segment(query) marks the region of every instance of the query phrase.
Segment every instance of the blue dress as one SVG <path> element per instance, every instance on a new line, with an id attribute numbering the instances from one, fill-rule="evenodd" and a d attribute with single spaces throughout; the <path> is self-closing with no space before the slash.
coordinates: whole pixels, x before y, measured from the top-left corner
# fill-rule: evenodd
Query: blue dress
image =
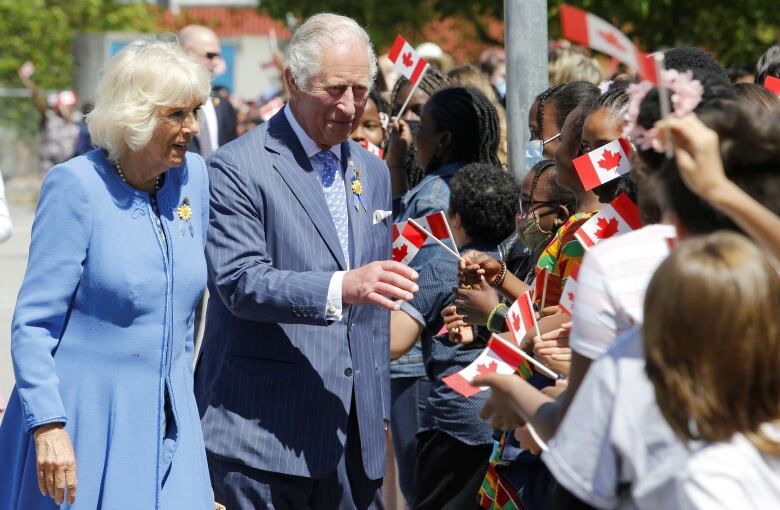
<path id="1" fill-rule="evenodd" d="M 73 509 L 214 509 L 201 430 L 193 390 L 193 310 L 206 284 L 205 242 L 208 219 L 208 180 L 203 158 L 188 152 L 185 165 L 169 170 L 157 195 L 160 213 L 159 225 L 148 194 L 133 189 L 120 179 L 100 148 L 52 168 L 44 181 L 34 223 L 27 270 L 18 298 L 12 326 L 12 352 L 16 381 L 0 431 L 0 510 L 56 509 L 53 498 L 41 496 L 37 485 L 35 448 L 31 429 L 44 423 L 65 422 L 76 453 L 78 488 Z M 191 217 L 186 215 L 185 201 L 190 205 Z"/>

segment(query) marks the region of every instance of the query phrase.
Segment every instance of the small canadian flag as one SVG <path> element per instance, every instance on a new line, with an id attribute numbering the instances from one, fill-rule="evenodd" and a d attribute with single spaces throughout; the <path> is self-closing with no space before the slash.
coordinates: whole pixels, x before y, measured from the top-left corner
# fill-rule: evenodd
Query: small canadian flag
<path id="1" fill-rule="evenodd" d="M 384 151 L 380 147 L 372 143 L 366 139 L 363 139 L 359 144 L 364 147 L 367 151 L 383 160 Z"/>
<path id="2" fill-rule="evenodd" d="M 515 342 L 515 344 L 519 346 L 522 340 L 528 331 L 537 328 L 536 320 L 530 295 L 528 291 L 521 295 L 510 307 L 505 319 L 511 334 Z"/>
<path id="3" fill-rule="evenodd" d="M 780 79 L 772 76 L 766 76 L 764 83 L 764 87 L 768 90 L 776 95 L 780 96 Z"/>
<path id="4" fill-rule="evenodd" d="M 577 283 L 577 279 L 580 266 L 578 264 L 573 269 L 567 279 L 563 289 L 561 297 L 559 302 L 559 306 L 563 312 L 570 316 L 573 316 L 573 308 L 575 297 Z"/>
<path id="5" fill-rule="evenodd" d="M 622 193 L 592 217 L 576 231 L 575 237 L 587 251 L 602 240 L 619 235 L 641 228 L 642 224 L 637 206 L 626 193 Z"/>
<path id="6" fill-rule="evenodd" d="M 574 166 L 586 192 L 602 184 L 617 178 L 627 173 L 631 170 L 630 158 L 633 152 L 629 140 L 621 137 L 573 160 Z"/>
<path id="7" fill-rule="evenodd" d="M 639 72 L 641 77 L 657 84 L 657 76 L 654 60 L 638 49 L 622 31 L 596 15 L 583 10 L 566 4 L 561 4 L 561 20 L 563 37 L 571 41 L 604 53 L 613 57 Z"/>
<path id="8" fill-rule="evenodd" d="M 406 264 L 410 262 L 428 240 L 427 234 L 411 222 L 406 221 L 393 224 L 393 229 L 392 256 L 393 260 Z M 440 211 L 415 220 L 418 224 L 432 234 L 439 240 L 451 239 L 450 229 L 443 212 Z"/>
<path id="9" fill-rule="evenodd" d="M 542 297 L 546 295 L 546 289 L 549 276 L 549 270 L 545 267 L 540 270 L 536 275 L 534 281 L 534 285 L 532 298 L 534 302 L 538 302 L 543 303 Z M 543 304 L 539 306 L 543 308 Z"/>
<path id="10" fill-rule="evenodd" d="M 525 360 L 519 350 L 498 336 L 493 335 L 488 342 L 487 346 L 473 362 L 463 369 L 442 379 L 448 386 L 465 397 L 469 397 L 488 388 L 471 386 L 471 381 L 480 376 L 495 373 L 510 375 L 523 365 Z"/>
<path id="11" fill-rule="evenodd" d="M 398 71 L 406 77 L 413 85 L 417 83 L 423 75 L 428 65 L 426 60 L 420 56 L 412 46 L 400 35 L 398 35 L 388 55 L 388 57 L 393 63 Z"/>

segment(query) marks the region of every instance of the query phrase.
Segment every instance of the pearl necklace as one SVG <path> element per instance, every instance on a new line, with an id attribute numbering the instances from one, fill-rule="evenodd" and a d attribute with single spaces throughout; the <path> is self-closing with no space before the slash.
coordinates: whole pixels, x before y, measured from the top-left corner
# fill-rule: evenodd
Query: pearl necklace
<path id="1" fill-rule="evenodd" d="M 118 159 L 114 162 L 114 166 L 119 176 L 123 182 L 128 183 L 120 164 Z M 154 192 L 151 194 L 155 195 L 161 187 L 161 176 L 158 175 L 155 179 Z"/>

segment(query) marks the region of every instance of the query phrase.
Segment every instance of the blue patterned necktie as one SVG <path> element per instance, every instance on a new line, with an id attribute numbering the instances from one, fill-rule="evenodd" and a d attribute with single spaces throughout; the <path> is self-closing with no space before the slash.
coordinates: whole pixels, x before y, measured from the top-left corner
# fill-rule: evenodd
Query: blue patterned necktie
<path id="1" fill-rule="evenodd" d="M 314 155 L 321 164 L 320 173 L 324 196 L 335 227 L 346 263 L 349 267 L 349 251 L 348 216 L 344 183 L 343 177 L 338 167 L 338 161 L 335 155 L 329 150 L 324 150 Z"/>

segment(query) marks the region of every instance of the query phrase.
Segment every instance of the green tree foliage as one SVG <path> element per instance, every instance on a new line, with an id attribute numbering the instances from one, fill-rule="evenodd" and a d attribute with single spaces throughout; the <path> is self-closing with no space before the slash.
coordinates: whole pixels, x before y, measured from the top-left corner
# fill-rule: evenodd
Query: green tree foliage
<path id="1" fill-rule="evenodd" d="M 141 3 L 120 3 L 109 0 L 0 0 L 0 86 L 21 89 L 22 85 L 17 73 L 18 68 L 29 59 L 37 67 L 33 79 L 42 90 L 67 88 L 71 87 L 73 63 L 72 43 L 76 34 L 83 32 L 96 32 L 118 30 L 148 31 L 154 29 L 157 19 L 150 7 Z M 38 115 L 30 99 L 1 98 L 0 105 L 4 112 L 2 118 L 4 123 L 10 123 L 29 132 L 35 132 Z"/>
<path id="2" fill-rule="evenodd" d="M 780 10 L 775 2 L 768 0 L 742 0 L 738 2 L 726 0 L 633 0 L 629 1 L 613 0 L 576 0 L 569 3 L 593 13 L 618 26 L 643 49 L 650 51 L 666 47 L 681 46 L 696 46 L 712 51 L 726 66 L 738 63 L 754 63 L 767 48 L 780 39 Z M 552 0 L 549 3 L 550 37 L 560 37 L 559 7 L 564 1 Z"/>
<path id="3" fill-rule="evenodd" d="M 780 39 L 780 10 L 774 0 L 742 0 L 738 2 L 726 0 L 570 0 L 568 3 L 592 12 L 616 25 L 645 50 L 684 45 L 695 45 L 707 49 L 715 54 L 727 65 L 742 62 L 753 63 L 768 46 Z M 300 19 L 318 12 L 327 11 L 343 13 L 353 17 L 366 26 L 376 46 L 388 46 L 399 30 L 417 30 L 431 20 L 453 15 L 472 22 L 481 41 L 489 44 L 497 42 L 486 31 L 485 18 L 490 17 L 503 19 L 504 2 L 496 0 L 428 0 L 421 2 L 389 2 L 385 0 L 262 0 L 259 8 L 282 20 L 290 11 Z M 550 38 L 560 38 L 559 8 L 563 0 L 548 0 L 548 8 Z"/>

